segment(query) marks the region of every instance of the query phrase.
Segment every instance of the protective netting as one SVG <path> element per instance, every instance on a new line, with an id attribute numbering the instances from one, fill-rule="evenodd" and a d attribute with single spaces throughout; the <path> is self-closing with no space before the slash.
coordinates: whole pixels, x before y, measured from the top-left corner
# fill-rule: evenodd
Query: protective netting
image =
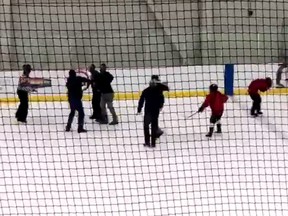
<path id="1" fill-rule="evenodd" d="M 285 77 L 278 76 L 281 85 L 273 86 L 262 97 L 262 116 L 251 117 L 250 109 L 253 104 L 246 90 L 253 79 L 270 77 L 275 81 L 279 63 L 286 62 L 287 21 L 285 15 L 288 10 L 288 2 L 279 0 L 240 1 L 146 0 L 2 0 L 0 6 L 0 101 L 1 105 L 0 132 L 0 215 L 144 215 L 193 215 L 282 216 L 288 214 L 287 165 L 287 119 L 288 115 Z M 81 76 L 91 78 L 88 68 L 93 62 L 99 70 L 100 64 L 105 63 L 109 72 L 114 76 L 112 87 L 115 92 L 114 106 L 119 121 L 118 125 L 100 124 L 88 118 L 92 113 L 92 87 L 84 91 L 83 103 L 87 133 L 77 134 L 77 119 L 75 119 L 70 132 L 64 132 L 70 110 L 66 95 L 67 91 L 66 84 L 69 70 L 83 71 Z M 159 118 L 159 127 L 165 132 L 156 142 L 156 148 L 144 147 L 143 115 L 136 116 L 139 93 L 147 87 L 152 75 L 159 75 L 161 81 L 167 81 L 171 92 L 165 93 L 165 103 Z M 208 108 L 202 113 L 197 113 L 191 119 L 186 118 L 198 110 L 208 93 L 210 84 L 216 83 L 222 92 L 228 87 L 224 85 L 224 64 L 234 64 L 234 95 L 227 100 L 221 121 L 223 134 L 215 134 L 210 138 L 205 137 L 210 125 L 210 112 Z M 45 78 L 48 87 L 40 88 L 29 96 L 27 124 L 19 124 L 15 116 L 19 104 L 17 90 L 18 82 L 24 64 L 30 64 L 32 68 L 31 77 Z M 107 119 L 112 120 L 109 111 Z M 284 63 L 282 74 L 287 67 Z"/>

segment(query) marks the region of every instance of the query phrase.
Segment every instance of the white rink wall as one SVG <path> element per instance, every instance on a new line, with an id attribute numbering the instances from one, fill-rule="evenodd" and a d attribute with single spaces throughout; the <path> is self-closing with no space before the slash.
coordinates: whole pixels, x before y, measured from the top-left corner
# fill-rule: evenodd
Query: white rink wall
<path id="1" fill-rule="evenodd" d="M 159 74 L 162 81 L 168 81 L 170 89 L 174 91 L 201 90 L 206 90 L 211 83 L 217 83 L 222 89 L 224 86 L 224 65 L 213 65 L 209 66 L 193 66 L 177 67 L 134 69 L 109 69 L 109 72 L 113 74 L 115 78 L 112 84 L 115 92 L 138 92 L 142 90 L 146 87 L 152 74 Z M 276 72 L 278 68 L 278 64 L 265 64 L 261 65 L 235 65 L 234 84 L 235 88 L 246 88 L 253 79 L 269 76 L 274 80 L 276 76 Z M 52 79 L 52 87 L 37 90 L 39 95 L 57 95 L 66 93 L 66 89 L 65 85 L 66 79 L 69 70 L 65 71 L 44 71 L 36 70 L 31 72 L 31 77 L 43 77 Z M 19 77 L 22 72 L 20 71 L 5 71 L 0 73 L 0 98 L 6 98 L 15 97 Z M 89 93 L 90 90 L 86 92 Z"/>

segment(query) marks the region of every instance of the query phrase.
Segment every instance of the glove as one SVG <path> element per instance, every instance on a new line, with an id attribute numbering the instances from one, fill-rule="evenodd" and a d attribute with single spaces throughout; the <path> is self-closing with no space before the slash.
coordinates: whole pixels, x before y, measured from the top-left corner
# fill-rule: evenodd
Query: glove
<path id="1" fill-rule="evenodd" d="M 204 108 L 201 106 L 198 110 L 198 112 L 203 112 Z"/>

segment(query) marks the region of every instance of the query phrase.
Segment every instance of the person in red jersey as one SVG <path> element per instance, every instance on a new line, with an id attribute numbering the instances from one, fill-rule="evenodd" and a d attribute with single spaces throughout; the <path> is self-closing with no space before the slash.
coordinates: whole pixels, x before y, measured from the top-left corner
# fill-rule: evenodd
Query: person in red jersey
<path id="1" fill-rule="evenodd" d="M 217 129 L 216 133 L 222 133 L 221 124 L 221 122 L 220 121 L 224 111 L 224 103 L 226 103 L 228 99 L 228 97 L 220 92 L 218 91 L 218 87 L 216 84 L 212 84 L 209 88 L 210 92 L 209 95 L 207 95 L 205 100 L 201 107 L 199 108 L 198 112 L 203 112 L 206 107 L 210 106 L 211 110 L 212 110 L 212 114 L 210 118 L 210 125 L 208 135 L 207 133 L 206 137 L 211 137 L 213 133 L 215 124 L 217 125 Z"/>
<path id="2" fill-rule="evenodd" d="M 261 97 L 259 93 L 259 91 L 261 92 L 265 92 L 271 88 L 272 84 L 272 79 L 269 77 L 268 77 L 264 79 L 259 79 L 253 80 L 250 84 L 248 88 L 248 92 L 250 96 L 253 101 L 252 107 L 250 112 L 251 116 L 256 117 L 263 114 L 261 111 Z"/>

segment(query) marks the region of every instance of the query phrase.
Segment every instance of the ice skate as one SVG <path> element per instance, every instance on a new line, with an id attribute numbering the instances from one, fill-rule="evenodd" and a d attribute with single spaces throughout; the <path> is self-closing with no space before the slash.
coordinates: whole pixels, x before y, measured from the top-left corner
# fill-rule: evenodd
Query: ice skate
<path id="1" fill-rule="evenodd" d="M 214 128 L 212 126 L 211 128 L 210 126 L 209 131 L 206 135 L 206 137 L 212 137 Z"/>
<path id="2" fill-rule="evenodd" d="M 277 88 L 285 88 L 285 86 L 284 85 L 280 83 L 281 84 L 277 84 L 276 87 Z"/>
<path id="3" fill-rule="evenodd" d="M 222 132 L 221 124 L 217 124 L 217 128 L 216 133 L 221 134 Z"/>

